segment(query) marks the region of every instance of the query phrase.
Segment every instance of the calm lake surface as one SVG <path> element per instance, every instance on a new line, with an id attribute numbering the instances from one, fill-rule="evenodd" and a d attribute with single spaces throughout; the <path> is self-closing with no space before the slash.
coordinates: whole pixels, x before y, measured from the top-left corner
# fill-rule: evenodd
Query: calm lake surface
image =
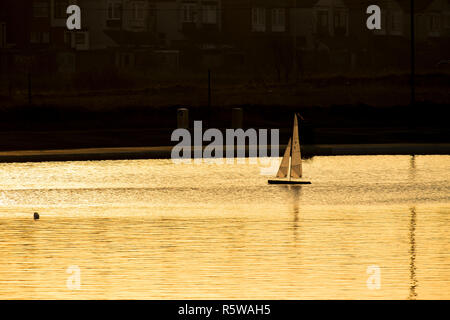
<path id="1" fill-rule="evenodd" d="M 341 156 L 337 157 L 315 157 L 304 162 L 305 178 L 312 181 L 312 185 L 297 187 L 267 185 L 268 176 L 261 175 L 258 164 L 174 164 L 169 160 L 67 162 L 46 163 L 0 164 L 0 299 L 313 299 L 450 299 L 450 156 Z M 67 285 L 69 266 L 78 266 L 80 271 L 80 290 L 70 290 Z M 368 266 L 378 266 L 380 271 L 380 289 L 368 289 Z M 38 211 L 42 219 L 33 221 L 33 211 Z"/>

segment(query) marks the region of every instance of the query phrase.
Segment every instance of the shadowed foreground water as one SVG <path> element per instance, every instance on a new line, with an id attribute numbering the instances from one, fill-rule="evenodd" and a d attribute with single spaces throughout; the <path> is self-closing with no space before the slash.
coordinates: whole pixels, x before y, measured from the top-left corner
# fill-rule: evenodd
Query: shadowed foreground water
<path id="1" fill-rule="evenodd" d="M 450 156 L 344 156 L 339 157 L 316 157 L 304 163 L 305 176 L 314 184 L 301 187 L 269 186 L 258 165 L 248 163 L 221 165 L 207 164 L 175 165 L 169 160 L 0 164 L 0 299 L 90 298 L 107 299 L 195 299 L 309 299 L 314 298 L 329 299 L 450 299 Z M 81 273 L 81 290 L 69 290 L 66 284 L 68 266 L 79 266 Z M 370 290 L 366 283 L 369 276 L 366 272 L 368 266 L 379 266 L 381 273 L 381 285 L 379 290 Z M 39 211 L 41 219 L 33 222 L 33 211 Z"/>

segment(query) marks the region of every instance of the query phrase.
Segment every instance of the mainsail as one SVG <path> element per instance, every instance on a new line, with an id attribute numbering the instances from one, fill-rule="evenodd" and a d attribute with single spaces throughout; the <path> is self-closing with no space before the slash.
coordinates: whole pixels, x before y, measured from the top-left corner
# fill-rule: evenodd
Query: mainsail
<path id="1" fill-rule="evenodd" d="M 292 138 L 290 138 L 281 163 L 277 174 L 277 178 L 286 178 L 289 174 L 291 178 L 302 178 L 302 167 L 300 146 L 299 137 L 298 126 L 298 122 L 297 115 L 295 115 L 294 120 L 294 125 Z"/>
<path id="2" fill-rule="evenodd" d="M 289 142 L 286 149 L 280 166 L 277 174 L 277 178 L 286 178 L 288 175 L 289 166 L 291 151 L 291 139 L 289 139 Z"/>
<path id="3" fill-rule="evenodd" d="M 302 166 L 301 153 L 299 137 L 298 123 L 297 114 L 296 114 L 294 118 L 293 142 L 292 144 L 291 163 L 291 168 L 290 173 L 292 178 L 301 178 L 302 176 Z"/>

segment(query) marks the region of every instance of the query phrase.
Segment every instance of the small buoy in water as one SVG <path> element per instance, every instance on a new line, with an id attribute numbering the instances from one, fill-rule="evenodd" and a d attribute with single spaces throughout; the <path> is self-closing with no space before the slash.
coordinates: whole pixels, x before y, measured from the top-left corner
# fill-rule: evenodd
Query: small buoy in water
<path id="1" fill-rule="evenodd" d="M 38 213 L 36 212 L 34 212 L 34 220 L 38 220 L 40 217 Z"/>

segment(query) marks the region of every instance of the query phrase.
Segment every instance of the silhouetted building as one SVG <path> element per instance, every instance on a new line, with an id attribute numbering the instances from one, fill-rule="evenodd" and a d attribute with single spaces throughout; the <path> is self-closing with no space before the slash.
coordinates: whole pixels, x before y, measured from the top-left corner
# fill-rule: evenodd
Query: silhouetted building
<path id="1" fill-rule="evenodd" d="M 276 74 L 279 79 L 292 77 L 293 72 L 331 72 L 384 67 L 407 68 L 410 62 L 404 57 L 410 55 L 410 0 L 397 0 L 381 2 L 381 30 L 368 30 L 366 26 L 367 15 L 366 10 L 372 1 L 367 0 L 4 0 L 0 2 L 0 42 L 1 74 L 34 69 L 47 73 L 56 72 L 66 74 L 114 69 L 125 72 L 151 73 L 157 70 L 170 72 L 181 67 L 201 72 L 206 69 L 243 70 L 257 74 L 268 72 Z M 418 65 L 431 66 L 444 57 L 450 38 L 450 4 L 448 0 L 415 0 L 416 34 Z M 82 14 L 82 30 L 70 30 L 66 29 L 67 7 L 71 4 L 80 5 Z"/>

